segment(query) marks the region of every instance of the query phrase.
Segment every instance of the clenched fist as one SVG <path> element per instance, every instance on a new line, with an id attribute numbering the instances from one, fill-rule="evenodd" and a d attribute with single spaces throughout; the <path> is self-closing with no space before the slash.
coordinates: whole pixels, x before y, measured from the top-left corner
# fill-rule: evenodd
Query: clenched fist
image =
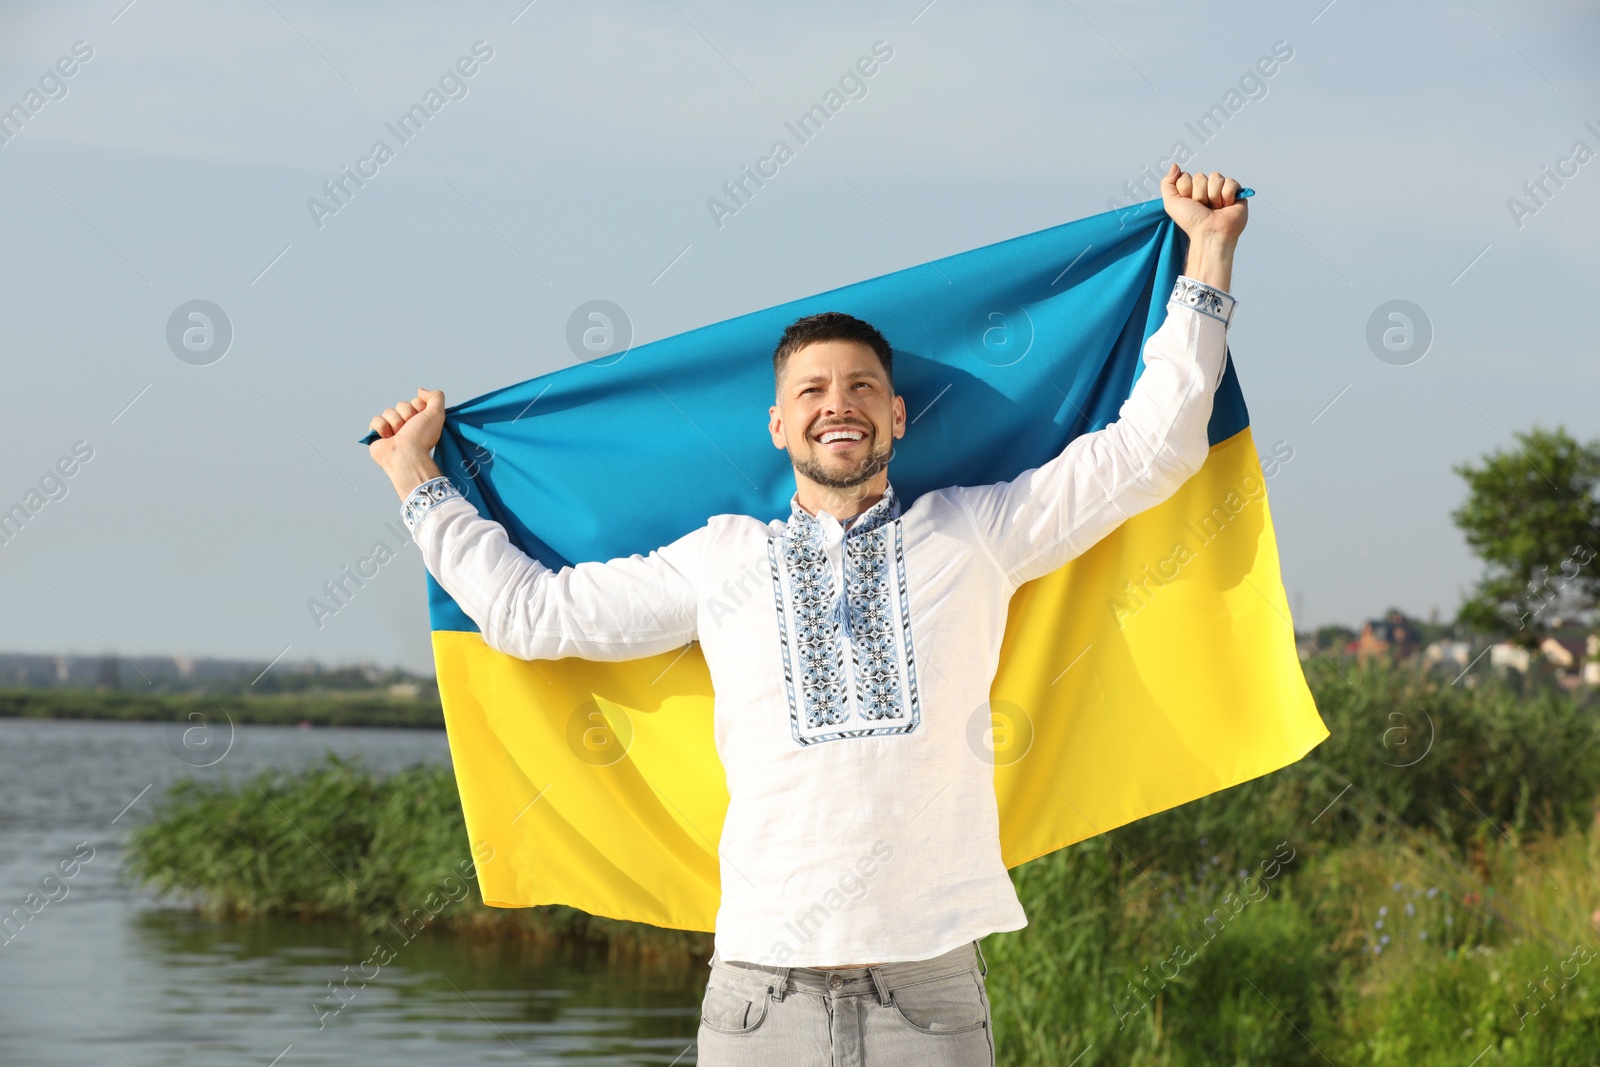
<path id="1" fill-rule="evenodd" d="M 1191 174 L 1184 172 L 1174 162 L 1160 184 L 1164 209 L 1191 240 L 1184 274 L 1225 291 L 1229 288 L 1234 249 L 1248 219 L 1248 201 L 1237 198 L 1241 183 L 1217 172 Z"/>
<path id="2" fill-rule="evenodd" d="M 419 388 L 416 398 L 399 402 L 371 420 L 370 427 L 380 437 L 369 445 L 369 454 L 390 478 L 403 501 L 416 486 L 441 474 L 430 456 L 441 437 L 445 407 L 443 391 Z"/>
<path id="3" fill-rule="evenodd" d="M 1242 185 L 1235 179 L 1226 177 L 1217 172 L 1190 174 L 1180 170 L 1177 164 L 1171 164 L 1167 175 L 1161 182 L 1161 193 L 1165 210 L 1192 240 L 1206 232 L 1212 232 L 1236 241 L 1247 221 L 1247 201 L 1236 199 Z"/>

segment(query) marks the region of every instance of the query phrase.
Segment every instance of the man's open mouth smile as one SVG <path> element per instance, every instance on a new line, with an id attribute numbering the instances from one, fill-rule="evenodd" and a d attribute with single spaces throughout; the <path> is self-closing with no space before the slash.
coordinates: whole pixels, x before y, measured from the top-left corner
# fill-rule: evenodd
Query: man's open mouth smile
<path id="1" fill-rule="evenodd" d="M 831 452 L 845 452 L 866 440 L 865 431 L 852 427 L 836 427 L 824 431 L 816 436 L 816 440 L 827 450 Z"/>

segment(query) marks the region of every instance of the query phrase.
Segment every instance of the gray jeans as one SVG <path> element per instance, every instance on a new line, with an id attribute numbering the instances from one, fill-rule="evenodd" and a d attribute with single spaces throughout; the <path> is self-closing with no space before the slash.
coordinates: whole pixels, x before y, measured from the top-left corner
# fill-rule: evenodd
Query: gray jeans
<path id="1" fill-rule="evenodd" d="M 698 1032 L 698 1064 L 707 1067 L 994 1067 L 995 1057 L 990 1008 L 985 983 L 987 968 L 977 940 L 930 959 L 835 970 L 806 967 L 773 967 L 712 957 Z"/>

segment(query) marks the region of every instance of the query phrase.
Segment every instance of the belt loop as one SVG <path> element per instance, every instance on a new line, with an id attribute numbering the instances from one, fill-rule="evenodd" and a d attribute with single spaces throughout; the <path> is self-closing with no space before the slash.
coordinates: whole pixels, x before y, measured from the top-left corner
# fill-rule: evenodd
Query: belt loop
<path id="1" fill-rule="evenodd" d="M 987 964 L 981 946 L 980 939 L 976 939 L 972 942 L 976 950 L 980 961 L 981 975 L 986 978 L 987 972 Z"/>
<path id="2" fill-rule="evenodd" d="M 867 968 L 880 998 L 880 1005 L 887 1007 L 891 1001 L 891 995 L 886 982 L 877 966 Z"/>
<path id="3" fill-rule="evenodd" d="M 775 1000 L 781 1002 L 784 998 L 788 990 L 788 981 L 791 968 L 786 966 L 778 969 L 776 976 L 776 983 Z"/>

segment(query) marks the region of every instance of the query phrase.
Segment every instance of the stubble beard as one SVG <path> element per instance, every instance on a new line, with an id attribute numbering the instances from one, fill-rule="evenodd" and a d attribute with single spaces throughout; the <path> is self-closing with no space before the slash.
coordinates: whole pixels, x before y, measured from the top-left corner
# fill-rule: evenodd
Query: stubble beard
<path id="1" fill-rule="evenodd" d="M 821 446 L 811 443 L 811 438 L 806 438 L 811 448 L 804 457 L 797 456 L 792 448 L 787 450 L 796 472 L 803 475 L 815 483 L 831 489 L 841 490 L 853 488 L 866 482 L 888 467 L 891 450 L 871 451 L 871 444 L 876 438 L 875 430 L 869 439 L 869 454 L 856 465 L 841 472 L 825 463 L 815 455 Z"/>

